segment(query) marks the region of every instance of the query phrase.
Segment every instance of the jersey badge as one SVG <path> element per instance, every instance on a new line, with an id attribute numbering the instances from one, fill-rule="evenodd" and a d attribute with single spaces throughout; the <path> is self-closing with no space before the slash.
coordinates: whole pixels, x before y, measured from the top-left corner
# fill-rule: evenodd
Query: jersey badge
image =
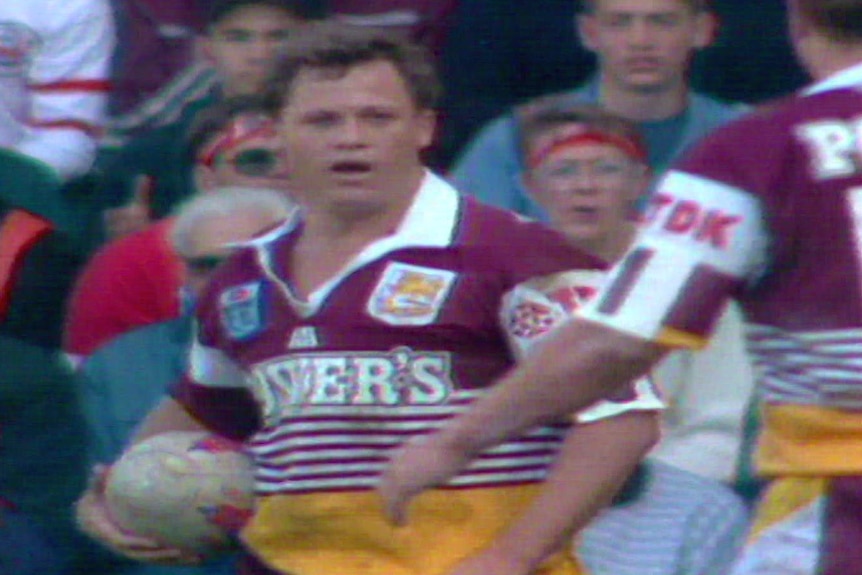
<path id="1" fill-rule="evenodd" d="M 431 324 L 437 317 L 455 281 L 457 274 L 451 271 L 411 265 L 398 262 L 393 262 L 388 264 L 372 294 L 367 306 L 367 311 L 372 317 L 393 325 L 408 325 L 415 326 Z"/>
<path id="2" fill-rule="evenodd" d="M 315 328 L 311 326 L 302 326 L 294 329 L 290 336 L 287 345 L 288 349 L 299 349 L 316 348 L 319 344 L 318 337 Z"/>
<path id="3" fill-rule="evenodd" d="M 263 292 L 263 282 L 251 282 L 226 289 L 220 294 L 219 305 L 222 325 L 228 337 L 234 340 L 243 340 L 253 337 L 262 331 L 265 325 L 265 316 Z"/>

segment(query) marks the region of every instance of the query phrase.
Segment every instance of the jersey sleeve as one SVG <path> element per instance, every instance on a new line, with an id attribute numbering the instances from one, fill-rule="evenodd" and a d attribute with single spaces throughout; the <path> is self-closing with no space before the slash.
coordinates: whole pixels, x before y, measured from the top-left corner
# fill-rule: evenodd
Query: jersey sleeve
<path id="1" fill-rule="evenodd" d="M 108 0 L 54 2 L 52 25 L 46 32 L 44 42 L 30 66 L 27 79 L 32 101 L 30 118 L 26 136 L 15 146 L 18 151 L 40 160 L 55 169 L 64 179 L 84 173 L 89 169 L 95 156 L 96 139 L 104 121 L 109 87 L 108 77 L 115 40 L 114 24 Z"/>
<path id="2" fill-rule="evenodd" d="M 216 299 L 205 297 L 199 307 L 195 323 L 195 335 L 190 351 L 185 375 L 172 389 L 171 394 L 187 411 L 207 427 L 220 434 L 235 439 L 243 440 L 258 428 L 257 407 L 246 380 L 247 375 L 239 363 L 232 358 L 222 336 Z"/>
<path id="3" fill-rule="evenodd" d="M 645 212 L 643 225 L 638 238 L 628 253 L 612 270 L 600 293 L 579 311 L 580 316 L 626 333 L 670 347 L 702 348 L 729 299 L 762 276 L 767 260 L 767 236 L 761 204 L 757 196 L 743 189 L 686 171 L 675 170 L 668 173 L 658 185 Z"/>
<path id="4" fill-rule="evenodd" d="M 500 316 L 501 325 L 512 353 L 519 360 L 528 355 L 537 343 L 554 330 L 571 318 L 573 313 L 593 297 L 604 282 L 604 273 L 596 270 L 571 270 L 531 279 L 516 286 L 503 297 Z M 598 402 L 575 415 L 573 419 L 581 424 L 612 417 L 630 411 L 658 410 L 664 407 L 656 388 L 648 377 L 644 377 L 632 382 L 613 396 Z"/>

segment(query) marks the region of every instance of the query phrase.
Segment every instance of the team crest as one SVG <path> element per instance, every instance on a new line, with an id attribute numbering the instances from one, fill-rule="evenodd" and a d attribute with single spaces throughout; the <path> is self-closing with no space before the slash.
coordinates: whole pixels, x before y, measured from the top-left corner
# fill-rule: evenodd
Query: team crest
<path id="1" fill-rule="evenodd" d="M 254 336 L 263 330 L 265 323 L 263 288 L 263 282 L 251 282 L 223 290 L 219 298 L 219 305 L 222 325 L 228 337 L 234 340 L 244 340 Z"/>
<path id="2" fill-rule="evenodd" d="M 428 325 L 435 320 L 453 285 L 457 274 L 451 271 L 417 266 L 392 261 L 385 269 L 379 282 L 375 288 L 368 303 L 367 310 L 370 315 L 384 322 L 395 325 Z"/>
<path id="3" fill-rule="evenodd" d="M 5 76 L 19 74 L 30 62 L 39 44 L 39 39 L 35 31 L 19 22 L 0 22 L 0 76 Z"/>
<path id="4" fill-rule="evenodd" d="M 294 329 L 290 337 L 287 345 L 288 349 L 297 349 L 314 348 L 318 347 L 319 343 L 315 328 L 311 326 L 302 326 Z"/>

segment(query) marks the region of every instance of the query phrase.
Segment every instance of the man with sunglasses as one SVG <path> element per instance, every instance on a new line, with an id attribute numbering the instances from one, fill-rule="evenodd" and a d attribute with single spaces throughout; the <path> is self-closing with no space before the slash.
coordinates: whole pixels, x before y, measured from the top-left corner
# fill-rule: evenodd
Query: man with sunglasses
<path id="1" fill-rule="evenodd" d="M 109 243 L 96 253 L 87 265 L 79 279 L 69 304 L 64 349 L 76 361 L 88 355 L 115 336 L 137 327 L 177 317 L 183 311 L 185 295 L 183 288 L 186 270 L 168 240 L 173 224 L 172 218 L 165 218 L 140 231 Z M 188 143 L 190 157 L 195 158 L 194 178 L 201 193 L 227 186 L 255 190 L 281 189 L 286 185 L 282 158 L 275 150 L 274 132 L 271 121 L 254 98 L 238 98 L 224 101 L 203 113 L 194 127 Z"/>

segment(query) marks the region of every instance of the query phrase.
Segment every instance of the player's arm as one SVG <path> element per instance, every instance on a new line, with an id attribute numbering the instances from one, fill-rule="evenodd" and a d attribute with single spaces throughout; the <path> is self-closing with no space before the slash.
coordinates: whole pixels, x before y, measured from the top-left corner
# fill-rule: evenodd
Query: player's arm
<path id="1" fill-rule="evenodd" d="M 95 156 L 96 142 L 104 120 L 108 89 L 107 80 L 114 43 L 114 27 L 109 3 L 105 0 L 57 3 L 53 10 L 61 14 L 45 15 L 58 20 L 55 30 L 50 30 L 45 45 L 39 52 L 30 69 L 28 88 L 32 97 L 30 122 L 25 138 L 14 146 L 18 151 L 41 161 L 54 169 L 64 180 L 83 173 L 89 169 Z"/>
<path id="2" fill-rule="evenodd" d="M 172 392 L 172 396 L 165 398 L 146 418 L 135 434 L 132 444 L 155 434 L 170 431 L 199 430 L 220 431 L 216 426 L 220 416 L 231 415 L 234 394 L 244 392 L 245 378 L 243 371 L 223 352 L 213 345 L 218 339 L 218 324 L 199 311 L 200 325 L 190 351 L 188 371 Z M 200 562 L 200 558 L 192 552 L 165 546 L 154 540 L 128 532 L 113 521 L 105 500 L 105 484 L 109 469 L 97 468 L 94 472 L 92 481 L 77 503 L 76 516 L 81 530 L 116 553 L 134 560 L 167 564 L 194 564 Z M 219 411 L 219 407 L 229 405 L 226 412 Z"/>
<path id="3" fill-rule="evenodd" d="M 614 269 L 605 287 L 575 318 L 558 329 L 483 398 L 436 433 L 407 445 L 395 455 L 381 482 L 381 492 L 392 516 L 400 519 L 409 500 L 424 489 L 442 483 L 463 468 L 477 453 L 539 423 L 576 411 L 616 391 L 627 382 L 643 374 L 672 347 L 702 345 L 713 322 L 721 312 L 729 295 L 760 276 L 766 257 L 766 239 L 758 200 L 744 191 L 710 180 L 679 172 L 667 176 L 661 189 L 654 194 L 654 213 L 633 249 Z M 685 221 L 680 216 L 682 209 L 688 212 Z"/>
<path id="4" fill-rule="evenodd" d="M 582 529 L 603 507 L 607 506 L 658 438 L 658 411 L 633 411 L 595 422 L 574 426 L 568 433 L 540 493 L 522 515 L 486 549 L 462 562 L 450 575 L 527 575 L 534 572 L 545 559 L 569 544 L 572 534 Z"/>

